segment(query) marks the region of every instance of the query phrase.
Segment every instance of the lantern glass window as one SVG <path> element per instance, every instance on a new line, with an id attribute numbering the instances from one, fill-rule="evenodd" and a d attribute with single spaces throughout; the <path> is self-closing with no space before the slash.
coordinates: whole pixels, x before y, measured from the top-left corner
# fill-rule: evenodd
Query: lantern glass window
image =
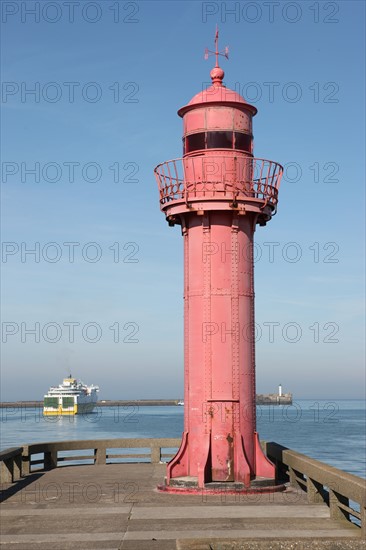
<path id="1" fill-rule="evenodd" d="M 233 149 L 233 133 L 230 131 L 212 131 L 207 133 L 207 149 L 214 148 L 224 148 Z"/>
<path id="2" fill-rule="evenodd" d="M 185 153 L 189 153 L 196 150 L 205 149 L 205 133 L 203 132 L 199 132 L 201 133 L 197 133 L 186 136 L 186 140 Z"/>
<path id="3" fill-rule="evenodd" d="M 239 132 L 235 132 L 235 144 L 234 148 L 238 150 L 246 151 L 247 152 L 251 152 L 251 142 L 252 140 L 250 135 L 248 134 L 243 133 Z"/>

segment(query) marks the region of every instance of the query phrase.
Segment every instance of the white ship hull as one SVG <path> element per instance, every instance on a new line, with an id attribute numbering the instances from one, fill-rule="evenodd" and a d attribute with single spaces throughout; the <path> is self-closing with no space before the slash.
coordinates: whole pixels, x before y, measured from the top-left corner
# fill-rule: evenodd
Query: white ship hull
<path id="1" fill-rule="evenodd" d="M 100 389 L 96 386 L 87 386 L 71 377 L 66 379 L 57 387 L 52 387 L 44 397 L 44 401 L 43 414 L 47 416 L 54 416 L 83 414 L 92 412 L 96 405 L 97 401 L 97 394 Z"/>

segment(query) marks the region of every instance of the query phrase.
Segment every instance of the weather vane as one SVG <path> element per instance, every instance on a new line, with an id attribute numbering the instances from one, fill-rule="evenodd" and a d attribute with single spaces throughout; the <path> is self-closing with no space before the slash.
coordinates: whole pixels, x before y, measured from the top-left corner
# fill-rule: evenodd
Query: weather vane
<path id="1" fill-rule="evenodd" d="M 215 55 L 216 59 L 216 63 L 215 67 L 219 67 L 218 60 L 219 55 L 223 55 L 227 60 L 228 58 L 229 49 L 227 45 L 224 50 L 221 52 L 219 52 L 218 47 L 218 39 L 219 35 L 218 26 L 216 26 L 215 43 L 215 51 L 212 51 L 207 48 L 205 49 L 205 53 L 204 58 L 207 60 L 210 55 Z"/>

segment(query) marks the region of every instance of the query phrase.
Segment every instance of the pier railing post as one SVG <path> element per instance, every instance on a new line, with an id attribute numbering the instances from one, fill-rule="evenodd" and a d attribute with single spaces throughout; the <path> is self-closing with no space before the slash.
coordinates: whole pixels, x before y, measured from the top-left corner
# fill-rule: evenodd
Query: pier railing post
<path id="1" fill-rule="evenodd" d="M 0 479 L 2 483 L 12 483 L 18 480 L 22 477 L 22 459 L 23 447 L 16 448 L 11 448 L 0 452 Z"/>
<path id="2" fill-rule="evenodd" d="M 99 447 L 95 449 L 94 450 L 94 464 L 97 465 L 105 465 L 106 463 L 106 448 L 104 447 Z"/>
<path id="3" fill-rule="evenodd" d="M 300 480 L 304 480 L 304 484 L 305 486 L 305 479 L 302 473 L 294 469 L 293 467 L 289 466 L 289 480 L 291 485 L 297 488 L 303 489 L 304 486 L 301 483 Z"/>
<path id="4" fill-rule="evenodd" d="M 0 478 L 2 483 L 12 483 L 13 479 L 13 463 L 12 459 L 6 459 L 0 462 Z"/>
<path id="5" fill-rule="evenodd" d="M 23 449 L 21 460 L 22 460 L 22 475 L 25 476 L 29 474 L 30 472 L 30 459 L 29 450 L 28 446 L 24 446 Z"/>
<path id="6" fill-rule="evenodd" d="M 16 455 L 13 460 L 13 481 L 18 480 L 22 477 L 22 455 L 20 454 L 18 455 Z"/>
<path id="7" fill-rule="evenodd" d="M 342 504 L 348 507 L 349 505 L 349 499 L 335 490 L 329 487 L 329 497 L 330 517 L 337 521 L 350 521 L 349 513 L 341 508 L 338 504 Z"/>
<path id="8" fill-rule="evenodd" d="M 57 468 L 57 450 L 53 449 L 44 452 L 44 469 L 46 470 L 50 470 L 56 468 Z"/>
<path id="9" fill-rule="evenodd" d="M 261 443 L 263 447 L 264 452 L 271 462 L 275 465 L 276 471 L 276 479 L 278 483 L 283 483 L 289 481 L 289 477 L 288 466 L 284 463 L 282 453 L 283 450 L 286 450 L 286 448 L 273 442 L 269 442 L 263 441 Z"/>
<path id="10" fill-rule="evenodd" d="M 156 464 L 158 464 L 161 460 L 161 448 L 159 443 L 156 444 L 158 445 L 151 445 L 151 463 Z"/>
<path id="11" fill-rule="evenodd" d="M 360 511 L 361 519 L 361 535 L 365 540 L 366 536 L 366 508 L 365 503 L 361 503 Z"/>
<path id="12" fill-rule="evenodd" d="M 309 503 L 313 503 L 314 504 L 318 503 L 322 503 L 324 502 L 323 491 L 324 493 L 323 485 L 320 483 L 309 477 L 307 477 L 307 499 Z"/>

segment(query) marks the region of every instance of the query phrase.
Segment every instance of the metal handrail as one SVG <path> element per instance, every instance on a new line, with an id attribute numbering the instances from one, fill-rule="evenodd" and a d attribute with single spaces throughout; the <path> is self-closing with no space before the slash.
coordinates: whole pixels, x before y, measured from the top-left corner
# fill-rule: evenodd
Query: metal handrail
<path id="1" fill-rule="evenodd" d="M 220 155 L 196 155 L 167 161 L 157 165 L 154 171 L 159 188 L 161 207 L 173 201 L 185 202 L 215 197 L 220 198 L 232 197 L 253 200 L 259 200 L 269 204 L 275 208 L 278 201 L 278 191 L 284 167 L 274 161 L 246 156 Z"/>

